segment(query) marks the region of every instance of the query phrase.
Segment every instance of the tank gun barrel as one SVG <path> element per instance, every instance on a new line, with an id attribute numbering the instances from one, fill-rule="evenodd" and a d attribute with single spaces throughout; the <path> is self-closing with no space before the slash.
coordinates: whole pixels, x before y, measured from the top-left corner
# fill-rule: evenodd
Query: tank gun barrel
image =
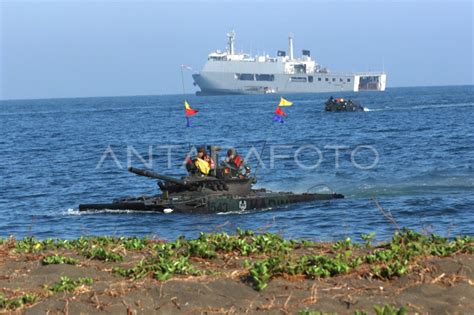
<path id="1" fill-rule="evenodd" d="M 128 167 L 128 171 L 133 173 L 137 175 L 152 178 L 162 180 L 166 182 L 171 182 L 180 185 L 185 186 L 186 182 L 182 180 L 178 179 L 168 176 L 157 173 L 152 171 L 140 169 L 132 167 Z"/>

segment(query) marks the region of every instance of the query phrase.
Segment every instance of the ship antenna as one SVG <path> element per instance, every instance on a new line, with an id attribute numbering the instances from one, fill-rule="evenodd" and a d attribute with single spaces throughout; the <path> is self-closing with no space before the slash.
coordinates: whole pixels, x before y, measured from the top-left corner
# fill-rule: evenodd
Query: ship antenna
<path id="1" fill-rule="evenodd" d="M 184 67 L 186 70 L 192 70 L 192 68 L 188 65 L 183 64 L 179 67 L 181 68 L 181 73 L 182 89 L 183 96 L 184 98 L 186 93 L 185 90 L 184 75 L 183 71 Z"/>
<path id="2" fill-rule="evenodd" d="M 181 65 L 180 70 L 181 68 L 181 74 L 182 88 L 183 98 L 185 98 L 185 93 L 186 95 L 185 91 L 184 76 L 183 71 L 184 65 Z"/>

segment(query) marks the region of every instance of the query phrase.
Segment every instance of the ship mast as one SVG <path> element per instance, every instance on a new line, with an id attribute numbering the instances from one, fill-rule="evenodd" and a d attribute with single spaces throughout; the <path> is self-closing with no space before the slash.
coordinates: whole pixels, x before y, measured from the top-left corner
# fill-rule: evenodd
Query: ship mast
<path id="1" fill-rule="evenodd" d="M 290 33 L 288 38 L 289 42 L 289 49 L 288 47 L 289 53 L 289 59 L 292 60 L 294 59 L 293 48 L 293 35 L 294 34 Z"/>
<path id="2" fill-rule="evenodd" d="M 229 33 L 227 33 L 228 41 L 228 47 L 227 51 L 229 55 L 234 55 L 234 48 L 235 32 L 233 31 Z"/>

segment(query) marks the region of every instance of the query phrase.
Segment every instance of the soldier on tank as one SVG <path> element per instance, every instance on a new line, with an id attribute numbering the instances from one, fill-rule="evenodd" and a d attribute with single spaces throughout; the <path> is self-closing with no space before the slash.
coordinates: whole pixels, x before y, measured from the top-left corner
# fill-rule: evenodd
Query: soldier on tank
<path id="1" fill-rule="evenodd" d="M 224 174 L 233 178 L 249 178 L 251 170 L 250 168 L 241 156 L 237 154 L 237 152 L 233 147 L 227 151 L 227 155 L 222 164 L 224 168 Z"/>
<path id="2" fill-rule="evenodd" d="M 197 169 L 201 175 L 208 175 L 210 170 L 210 166 L 208 161 L 206 161 L 207 152 L 206 151 L 204 147 L 199 147 L 197 150 L 197 154 L 193 162 Z"/>
<path id="3" fill-rule="evenodd" d="M 198 147 L 196 156 L 192 161 L 188 158 L 186 161 L 186 167 L 189 173 L 194 174 L 203 175 L 201 176 L 209 175 L 215 168 L 215 164 L 213 160 L 207 153 L 205 147 Z"/>

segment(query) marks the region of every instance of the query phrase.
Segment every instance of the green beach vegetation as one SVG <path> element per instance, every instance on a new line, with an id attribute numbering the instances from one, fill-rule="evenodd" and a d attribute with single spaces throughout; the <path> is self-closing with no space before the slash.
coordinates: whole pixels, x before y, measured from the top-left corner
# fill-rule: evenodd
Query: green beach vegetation
<path id="1" fill-rule="evenodd" d="M 50 287 L 46 285 L 45 284 L 45 289 L 49 289 L 51 291 L 55 293 L 64 292 L 71 292 L 75 290 L 79 287 L 85 285 L 92 285 L 93 283 L 93 279 L 88 277 L 84 278 L 80 278 L 76 280 L 63 276 L 65 277 L 61 277 L 59 281 L 55 283 Z"/>
<path id="2" fill-rule="evenodd" d="M 13 310 L 22 307 L 22 306 L 34 303 L 37 299 L 37 296 L 33 294 L 25 294 L 18 297 L 11 298 L 9 299 L 5 298 L 1 293 L 0 296 L 0 310 L 4 309 L 9 310 Z"/>
<path id="3" fill-rule="evenodd" d="M 66 264 L 75 265 L 79 263 L 79 261 L 80 260 L 69 257 L 62 256 L 62 255 L 55 254 L 53 255 L 47 256 L 42 259 L 42 261 L 43 265 L 60 264 Z"/>

